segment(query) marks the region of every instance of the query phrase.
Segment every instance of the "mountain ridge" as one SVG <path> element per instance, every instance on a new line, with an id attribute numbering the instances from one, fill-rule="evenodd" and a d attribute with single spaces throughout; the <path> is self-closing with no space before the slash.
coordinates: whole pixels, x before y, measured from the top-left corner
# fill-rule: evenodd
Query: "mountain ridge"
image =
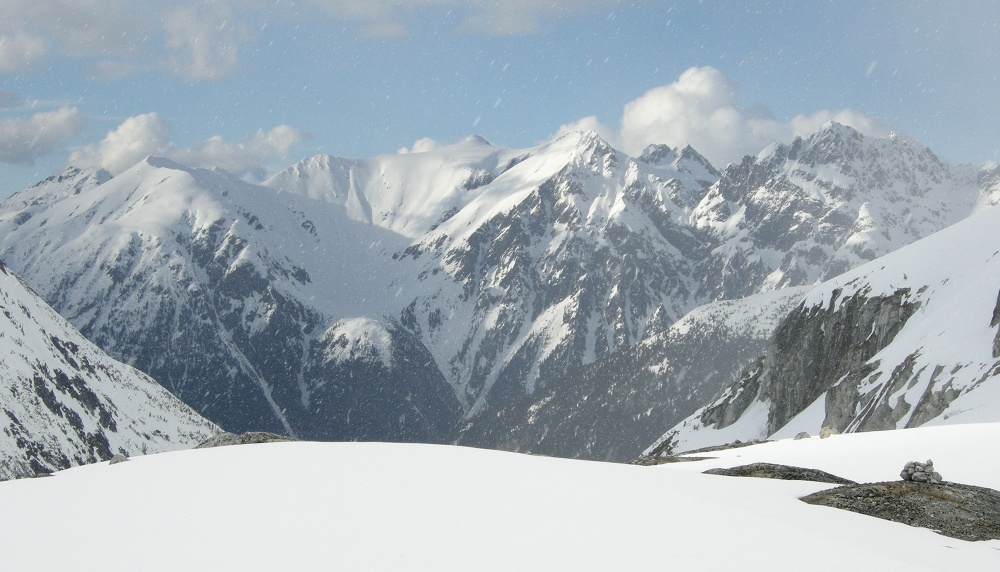
<path id="1" fill-rule="evenodd" d="M 362 403 L 365 395 L 395 395 L 374 413 L 377 426 L 396 427 L 395 418 L 430 419 L 436 410 L 441 422 L 398 435 L 389 429 L 365 438 L 437 440 L 483 411 L 522 399 L 574 371 L 656 338 L 687 313 L 704 304 L 813 282 L 843 267 L 851 267 L 943 227 L 995 199 L 994 170 L 950 167 L 905 140 L 868 138 L 847 127 L 830 125 L 811 137 L 772 148 L 718 172 L 691 148 L 651 147 L 641 158 L 628 157 L 592 132 L 575 132 L 529 149 L 504 149 L 474 138 L 426 152 L 352 160 L 322 156 L 304 160 L 256 187 L 218 171 L 189 169 L 149 159 L 81 195 L 52 187 L 43 205 L 16 195 L 0 205 L 0 254 L 32 281 L 49 301 L 113 354 L 155 374 L 166 386 L 230 429 L 306 434 L 323 416 L 312 397 L 329 390 L 328 400 Z M 367 332 L 411 359 L 386 361 L 384 353 L 346 353 L 335 348 L 361 348 L 348 334 Z M 895 217 L 878 195 L 892 192 L 911 216 Z M 349 438 L 357 417 L 344 413 L 338 437 Z M 926 198 L 955 197 L 954 206 L 925 205 Z M 407 362 L 407 374 L 392 368 Z M 155 317 L 144 326 L 139 315 Z"/>

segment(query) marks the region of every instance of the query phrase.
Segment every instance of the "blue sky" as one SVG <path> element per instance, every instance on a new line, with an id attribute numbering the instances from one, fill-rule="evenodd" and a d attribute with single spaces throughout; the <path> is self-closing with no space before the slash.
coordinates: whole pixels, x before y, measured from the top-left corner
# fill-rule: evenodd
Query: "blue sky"
<path id="1" fill-rule="evenodd" d="M 253 180 L 317 152 L 357 158 L 453 142 L 475 132 L 504 147 L 530 146 L 571 128 L 595 128 L 625 152 L 636 152 L 650 142 L 693 145 L 720 167 L 771 142 L 809 133 L 828 119 L 836 119 L 878 136 L 894 129 L 915 138 L 951 162 L 1000 161 L 1000 41 L 1000 2 L 684 2 L 584 0 L 239 0 L 153 2 L 146 0 L 3 0 L 5 16 L 0 32 L 0 197 L 75 164 L 121 170 L 148 154 L 166 155 L 195 166 L 220 165 Z"/>

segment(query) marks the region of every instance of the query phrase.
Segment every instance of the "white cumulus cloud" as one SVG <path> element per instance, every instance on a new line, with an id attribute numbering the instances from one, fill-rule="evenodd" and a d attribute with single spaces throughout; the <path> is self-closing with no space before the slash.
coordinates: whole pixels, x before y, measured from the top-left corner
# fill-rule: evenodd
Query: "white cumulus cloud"
<path id="1" fill-rule="evenodd" d="M 287 125 L 279 125 L 267 131 L 260 130 L 242 141 L 228 142 L 220 136 L 214 136 L 192 146 L 178 146 L 171 140 L 169 123 L 154 112 L 127 118 L 99 142 L 72 150 L 68 163 L 77 166 L 95 166 L 104 168 L 116 175 L 150 155 L 164 156 L 193 167 L 220 167 L 239 176 L 261 179 L 267 174 L 267 164 L 271 159 L 284 158 L 295 147 L 309 138 L 308 134 Z"/>
<path id="2" fill-rule="evenodd" d="M 240 176 L 248 176 L 257 180 L 263 179 L 267 174 L 266 163 L 271 159 L 287 157 L 291 150 L 309 138 L 308 134 L 287 125 L 279 125 L 267 131 L 260 130 L 245 140 L 233 143 L 227 142 L 220 136 L 214 136 L 194 146 L 175 149 L 168 156 L 184 164 L 194 166 L 210 166 L 219 167 Z"/>
<path id="3" fill-rule="evenodd" d="M 789 141 L 797 136 L 806 136 L 816 131 L 825 123 L 832 120 L 851 126 L 866 134 L 882 136 L 889 133 L 888 127 L 856 110 L 822 110 L 797 116 L 787 121 L 779 121 L 763 108 L 743 108 L 738 101 L 738 86 L 713 67 L 693 67 L 683 72 L 675 82 L 651 89 L 625 106 L 617 129 L 603 124 L 592 116 L 560 127 L 559 133 L 579 129 L 593 129 L 627 153 L 637 154 L 650 144 L 665 144 L 676 147 L 690 145 L 719 167 L 738 161 L 746 154 L 754 154 L 774 141 Z"/>
<path id="4" fill-rule="evenodd" d="M 172 149 L 169 124 L 154 112 L 127 118 L 115 129 L 109 132 L 99 143 L 73 149 L 69 157 L 69 164 L 81 167 L 101 167 L 115 174 L 122 172 L 148 155 L 165 155 Z"/>
<path id="5" fill-rule="evenodd" d="M 53 111 L 40 112 L 26 118 L 8 118 L 0 119 L 0 162 L 16 164 L 32 164 L 36 158 L 51 153 L 68 138 L 73 136 L 81 129 L 83 121 L 76 107 L 63 107 Z"/>
<path id="6" fill-rule="evenodd" d="M 410 148 L 402 147 L 397 152 L 398 154 L 417 153 L 432 151 L 442 147 L 441 143 L 429 137 L 423 137 L 414 142 Z"/>

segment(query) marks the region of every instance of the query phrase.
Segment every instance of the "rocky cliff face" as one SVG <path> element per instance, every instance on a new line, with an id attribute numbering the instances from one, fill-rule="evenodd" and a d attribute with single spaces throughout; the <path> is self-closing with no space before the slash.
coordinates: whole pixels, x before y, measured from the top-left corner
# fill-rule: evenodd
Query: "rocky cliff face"
<path id="1" fill-rule="evenodd" d="M 927 423 L 968 422 L 993 419 L 1000 412 L 991 397 L 999 388 L 1000 361 L 994 348 L 998 335 L 996 277 L 1000 275 L 1000 267 L 993 240 L 999 212 L 991 209 L 816 288 L 778 327 L 764 352 L 724 394 L 664 434 L 649 451 L 661 454 L 739 440 L 791 436 L 802 430 L 815 434 L 821 426 L 848 432 L 914 427 Z"/>
<path id="2" fill-rule="evenodd" d="M 809 405 L 829 391 L 834 381 L 846 378 L 847 382 L 836 387 L 856 387 L 849 382 L 872 372 L 867 362 L 893 339 L 916 308 L 917 303 L 909 299 L 909 290 L 902 289 L 889 296 L 867 297 L 861 294 L 841 301 L 839 291 L 834 291 L 829 308 L 799 306 L 784 319 L 767 345 L 764 354 L 745 368 L 738 382 L 700 412 L 695 423 L 723 431 L 741 420 L 752 406 L 766 405 L 766 420 L 763 425 L 763 435 L 756 435 L 751 438 L 761 438 L 774 433 Z M 830 409 L 836 416 L 850 418 L 850 412 L 854 412 L 858 397 L 855 392 L 852 396 L 830 401 Z M 664 442 L 664 450 L 673 450 L 675 445 Z M 824 425 L 843 430 L 847 427 L 838 427 L 825 421 Z"/>

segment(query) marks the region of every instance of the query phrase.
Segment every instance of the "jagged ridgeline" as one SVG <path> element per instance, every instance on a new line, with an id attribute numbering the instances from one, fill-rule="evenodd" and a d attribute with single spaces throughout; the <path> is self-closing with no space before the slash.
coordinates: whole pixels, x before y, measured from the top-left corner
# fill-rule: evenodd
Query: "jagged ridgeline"
<path id="1" fill-rule="evenodd" d="M 787 291 L 765 308 L 745 297 L 824 280 L 943 228 L 996 200 L 996 167 L 951 167 L 905 137 L 871 138 L 833 123 L 808 138 L 773 146 L 719 172 L 693 149 L 652 146 L 636 158 L 620 152 L 592 132 L 571 133 L 531 149 L 505 149 L 476 137 L 434 151 L 351 160 L 318 155 L 253 186 L 218 170 L 194 169 L 151 157 L 122 173 L 72 170 L 8 198 L 0 207 L 0 255 L 62 315 L 108 352 L 150 374 L 186 402 L 230 431 L 265 430 L 309 438 L 463 442 L 525 450 L 538 445 L 550 454 L 621 459 L 636 455 L 658 432 L 684 418 L 736 376 L 744 359 L 761 351 L 780 313 L 802 293 Z M 705 326 L 696 309 L 721 300 L 731 301 L 733 320 Z M 715 367 L 683 365 L 693 355 L 718 356 Z M 624 433 L 626 439 L 568 437 L 572 433 Z"/>

